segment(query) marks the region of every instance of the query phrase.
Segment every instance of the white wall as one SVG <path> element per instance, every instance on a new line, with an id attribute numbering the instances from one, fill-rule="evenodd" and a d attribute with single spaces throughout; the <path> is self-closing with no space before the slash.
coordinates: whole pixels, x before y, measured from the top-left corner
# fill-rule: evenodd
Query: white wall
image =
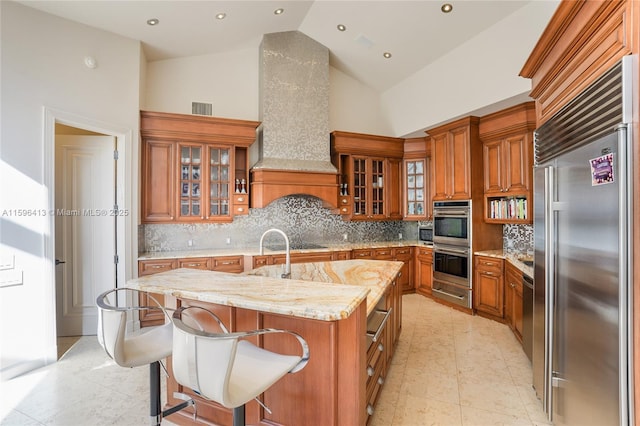
<path id="1" fill-rule="evenodd" d="M 124 147 L 130 185 L 124 187 L 126 204 L 124 208 L 130 209 L 133 219 L 127 223 L 128 231 L 134 236 L 127 248 L 129 269 L 137 255 L 137 221 L 138 149 L 140 42 L 64 20 L 9 1 L 1 1 L 0 6 L 1 73 L 0 114 L 1 119 L 0 160 L 0 237 L 2 254 L 15 257 L 15 268 L 23 272 L 23 285 L 0 288 L 0 378 L 5 379 L 55 359 L 55 305 L 52 297 L 55 293 L 51 272 L 53 268 L 51 260 L 45 257 L 53 242 L 50 230 L 50 196 L 52 189 L 45 186 L 52 159 L 45 155 L 44 107 L 60 112 L 61 115 L 119 130 L 129 146 Z M 83 65 L 84 55 L 92 55 L 97 59 L 98 67 L 92 70 Z M 18 210 L 37 212 L 35 216 L 15 216 Z"/>
<path id="2" fill-rule="evenodd" d="M 390 121 L 381 108 L 381 99 L 379 93 L 342 72 L 330 66 L 330 111 L 329 115 L 330 129 L 387 136 L 395 136 Z"/>
<path id="3" fill-rule="evenodd" d="M 555 0 L 546 0 L 531 2 L 477 36 L 382 94 L 383 107 L 386 115 L 392 124 L 394 135 L 404 135 L 462 116 L 491 104 L 529 92 L 531 88 L 530 80 L 518 77 L 520 71 L 556 9 L 559 2 Z"/>
<path id="4" fill-rule="evenodd" d="M 258 47 L 218 54 L 205 55 L 151 62 L 147 63 L 146 86 L 146 96 L 143 102 L 144 110 L 191 114 L 191 102 L 213 103 L 213 116 L 250 120 L 258 120 L 259 95 L 258 86 L 258 66 L 259 62 Z"/>

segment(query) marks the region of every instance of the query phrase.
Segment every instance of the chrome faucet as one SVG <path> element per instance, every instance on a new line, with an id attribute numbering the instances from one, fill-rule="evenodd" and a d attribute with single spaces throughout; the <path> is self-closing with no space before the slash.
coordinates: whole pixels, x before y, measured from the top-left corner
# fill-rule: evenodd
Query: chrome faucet
<path id="1" fill-rule="evenodd" d="M 281 278 L 287 278 L 287 279 L 291 277 L 290 247 L 289 240 L 286 234 L 281 230 L 275 228 L 271 228 L 264 232 L 260 239 L 259 246 L 259 250 L 260 255 L 263 255 L 263 242 L 264 238 L 267 234 L 271 232 L 275 232 L 280 234 L 284 237 L 285 241 L 286 249 L 285 268 L 285 272 L 281 276 Z"/>

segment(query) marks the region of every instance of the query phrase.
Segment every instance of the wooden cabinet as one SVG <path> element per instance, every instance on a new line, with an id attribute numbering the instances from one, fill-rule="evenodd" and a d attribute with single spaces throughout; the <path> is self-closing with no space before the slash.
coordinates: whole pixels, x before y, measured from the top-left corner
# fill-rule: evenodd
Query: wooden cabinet
<path id="1" fill-rule="evenodd" d="M 418 138 L 405 139 L 404 148 L 403 175 L 403 216 L 405 220 L 432 220 L 432 207 L 430 177 L 430 157 L 431 147 L 426 137 Z"/>
<path id="2" fill-rule="evenodd" d="M 187 268 L 194 269 L 211 270 L 235 273 L 241 273 L 244 269 L 244 255 L 238 255 L 236 256 L 204 257 L 183 258 L 175 259 L 162 259 L 142 260 L 138 261 L 138 276 L 141 277 L 178 268 Z M 165 322 L 165 316 L 160 312 L 152 312 L 140 311 L 140 327 L 146 327 L 160 325 Z M 139 301 L 139 306 L 156 306 L 155 302 L 148 299 L 147 294 L 140 294 Z M 153 294 L 153 298 L 157 301 L 158 304 L 164 306 L 165 302 L 164 296 L 160 294 Z"/>
<path id="3" fill-rule="evenodd" d="M 138 276 L 141 277 L 171 270 L 177 268 L 179 264 L 178 259 L 155 259 L 153 260 L 142 260 L 138 262 Z M 165 322 L 165 318 L 161 311 L 148 311 L 140 310 L 139 315 L 140 326 L 145 327 L 161 325 Z M 160 294 L 153 294 L 152 296 L 155 300 L 155 302 L 149 298 L 146 294 L 140 293 L 138 302 L 140 306 L 156 306 L 156 301 L 159 305 L 164 306 L 164 296 Z"/>
<path id="4" fill-rule="evenodd" d="M 520 72 L 520 76 L 532 79 L 532 89 L 530 96 L 535 99 L 536 105 L 537 125 L 540 126 L 624 56 L 639 52 L 640 32 L 638 25 L 640 17 L 640 2 L 628 0 L 618 1 L 561 1 L 556 11 L 527 61 Z"/>
<path id="5" fill-rule="evenodd" d="M 399 278 L 398 276 L 398 282 L 401 288 L 403 294 L 415 292 L 415 267 L 414 256 L 412 247 L 404 247 L 400 248 L 394 248 L 394 260 L 404 262 Z"/>
<path id="6" fill-rule="evenodd" d="M 484 213 L 485 221 L 496 223 L 532 223 L 533 148 L 533 131 L 535 127 L 535 107 L 533 102 L 528 102 L 482 117 L 479 124 L 479 133 L 483 144 L 484 196 Z"/>
<path id="7" fill-rule="evenodd" d="M 255 132 L 258 122 L 141 111 L 142 154 L 141 159 L 142 174 L 141 179 L 142 223 L 194 222 L 201 221 L 230 222 L 235 215 L 248 215 L 248 173 L 249 167 L 247 149 L 255 140 Z"/>
<path id="8" fill-rule="evenodd" d="M 449 124 L 428 130 L 431 141 L 431 158 L 433 166 L 431 171 L 432 189 L 432 197 L 433 201 L 452 200 L 464 200 L 471 199 L 474 185 L 481 176 L 482 168 L 481 146 L 478 136 L 478 117 L 468 117 Z"/>
<path id="9" fill-rule="evenodd" d="M 473 289 L 474 293 L 473 304 L 474 309 L 479 313 L 487 314 L 502 320 L 504 313 L 504 277 L 503 275 L 504 261 L 498 258 L 481 256 L 475 256 L 475 278 L 473 284 Z"/>
<path id="10" fill-rule="evenodd" d="M 340 191 L 337 202 L 339 214 L 346 220 L 396 220 L 402 218 L 402 184 L 401 180 L 402 172 L 403 139 L 345 132 L 335 131 L 331 135 L 332 162 L 337 167 L 340 178 Z"/>
<path id="11" fill-rule="evenodd" d="M 416 254 L 416 292 L 426 296 L 431 296 L 432 292 L 433 268 L 433 249 L 426 247 L 418 247 Z"/>
<path id="12" fill-rule="evenodd" d="M 316 252 L 296 253 L 290 253 L 290 263 L 324 262 L 338 260 L 344 260 L 348 259 L 344 251 L 339 252 L 325 251 L 320 251 Z M 254 269 L 262 266 L 284 264 L 286 263 L 286 254 L 274 254 L 270 255 L 261 255 L 253 256 L 252 261 L 253 267 Z"/>
<path id="13" fill-rule="evenodd" d="M 506 262 L 505 271 L 505 299 L 504 303 L 505 307 L 504 317 L 506 322 L 512 330 L 517 339 L 522 343 L 523 317 L 523 273 L 509 262 Z"/>

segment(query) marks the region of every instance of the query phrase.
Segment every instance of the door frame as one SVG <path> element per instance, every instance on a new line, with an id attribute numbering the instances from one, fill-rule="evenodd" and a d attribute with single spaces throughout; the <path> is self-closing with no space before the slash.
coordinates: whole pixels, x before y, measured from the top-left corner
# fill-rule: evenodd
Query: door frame
<path id="1" fill-rule="evenodd" d="M 136 200 L 138 176 L 132 176 L 132 162 L 136 155 L 137 140 L 134 140 L 132 129 L 48 107 L 43 107 L 43 185 L 48 211 L 55 211 L 55 124 L 58 123 L 115 137 L 119 154 L 116 171 L 119 208 L 129 211 L 128 216 L 118 216 L 117 227 L 117 249 L 119 260 L 116 278 L 119 286 L 124 286 L 127 280 L 133 278 L 135 261 L 138 252 L 137 225 L 138 210 Z M 49 277 L 45 288 L 46 317 L 49 321 L 49 327 L 46 334 L 48 352 L 46 358 L 47 364 L 57 361 L 56 290 L 55 247 L 55 214 L 47 215 L 44 229 L 43 257 L 47 260 L 48 269 L 45 273 L 45 277 Z"/>

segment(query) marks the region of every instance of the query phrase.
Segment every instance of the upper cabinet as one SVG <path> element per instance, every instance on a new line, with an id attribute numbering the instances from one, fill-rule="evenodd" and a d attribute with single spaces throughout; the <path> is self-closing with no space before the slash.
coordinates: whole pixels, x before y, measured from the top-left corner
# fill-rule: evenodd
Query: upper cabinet
<path id="1" fill-rule="evenodd" d="M 334 131 L 331 135 L 331 153 L 333 164 L 337 167 L 340 178 L 340 189 L 338 197 L 339 212 L 345 220 L 393 220 L 402 219 L 401 194 L 402 187 L 401 180 L 402 173 L 403 139 L 338 131 Z"/>
<path id="2" fill-rule="evenodd" d="M 614 1 L 562 1 L 521 71 L 519 75 L 532 80 L 532 90 L 530 95 L 536 101 L 537 126 L 542 125 L 571 100 L 624 56 L 639 52 L 640 32 L 637 27 L 640 16 L 640 2 L 631 0 L 616 0 Z"/>
<path id="3" fill-rule="evenodd" d="M 426 137 L 405 139 L 404 146 L 403 175 L 403 214 L 405 220 L 432 220 L 432 206 L 430 182 L 430 167 L 431 163 L 430 158 L 431 147 Z"/>
<path id="4" fill-rule="evenodd" d="M 194 222 L 201 221 L 227 222 L 232 220 L 234 216 L 248 214 L 248 148 L 255 140 L 258 122 L 176 114 L 141 111 L 142 160 L 142 168 L 142 223 Z"/>
<path id="5" fill-rule="evenodd" d="M 482 148 L 478 134 L 479 117 L 467 117 L 448 124 L 427 130 L 431 143 L 431 164 L 433 165 L 431 173 L 432 201 L 455 200 L 466 200 L 472 198 L 472 192 L 478 191 L 478 183 L 482 178 Z"/>
<path id="6" fill-rule="evenodd" d="M 535 127 L 535 103 L 528 102 L 482 117 L 479 124 L 479 132 L 483 148 L 484 215 L 485 221 L 499 223 L 532 223 L 532 197 L 533 151 L 533 131 Z"/>

